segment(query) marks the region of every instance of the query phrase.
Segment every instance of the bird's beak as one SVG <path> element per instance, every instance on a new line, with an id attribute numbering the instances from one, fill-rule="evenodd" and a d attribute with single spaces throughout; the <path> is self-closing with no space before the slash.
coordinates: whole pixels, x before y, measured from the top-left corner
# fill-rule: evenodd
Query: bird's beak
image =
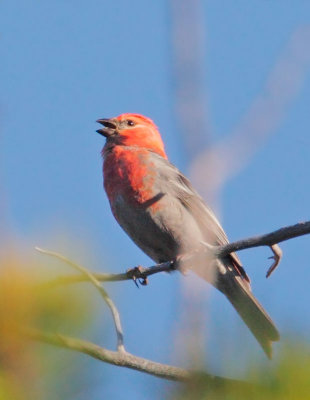
<path id="1" fill-rule="evenodd" d="M 98 119 L 96 122 L 104 126 L 104 128 L 99 129 L 95 132 L 97 132 L 107 138 L 115 134 L 116 133 L 117 125 L 114 119 Z"/>

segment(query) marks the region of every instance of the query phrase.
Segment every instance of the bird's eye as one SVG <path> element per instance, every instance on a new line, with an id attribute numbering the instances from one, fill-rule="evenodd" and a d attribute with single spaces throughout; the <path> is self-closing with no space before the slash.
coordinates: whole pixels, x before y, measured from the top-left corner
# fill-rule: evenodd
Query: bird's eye
<path id="1" fill-rule="evenodd" d="M 128 126 L 134 126 L 135 125 L 134 121 L 130 120 L 127 120 L 126 122 Z"/>

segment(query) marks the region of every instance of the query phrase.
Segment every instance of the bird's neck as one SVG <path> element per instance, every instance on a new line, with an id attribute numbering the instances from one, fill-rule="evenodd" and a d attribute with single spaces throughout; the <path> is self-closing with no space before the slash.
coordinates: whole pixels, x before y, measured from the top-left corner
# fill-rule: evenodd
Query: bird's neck
<path id="1" fill-rule="evenodd" d="M 143 138 L 143 141 L 141 138 L 134 136 L 135 137 L 123 136 L 119 135 L 108 139 L 102 151 L 103 158 L 108 153 L 115 151 L 119 152 L 121 148 L 123 151 L 135 149 L 142 152 L 146 151 L 150 151 L 155 153 L 166 159 L 168 159 L 164 149 L 162 142 L 157 139 L 155 140 L 151 137 Z"/>

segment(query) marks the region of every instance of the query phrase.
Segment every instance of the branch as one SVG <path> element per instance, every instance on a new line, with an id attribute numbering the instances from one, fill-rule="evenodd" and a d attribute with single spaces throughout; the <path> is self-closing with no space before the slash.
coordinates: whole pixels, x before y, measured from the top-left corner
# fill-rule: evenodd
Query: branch
<path id="1" fill-rule="evenodd" d="M 141 279 L 143 284 L 146 284 L 146 278 L 153 274 L 164 271 L 170 272 L 175 270 L 178 266 L 179 260 L 170 261 L 147 268 L 139 267 L 134 268 L 122 274 L 94 274 L 90 272 L 85 268 L 73 262 L 60 254 L 54 252 L 36 248 L 40 252 L 60 259 L 81 272 L 81 275 L 70 277 L 64 277 L 53 282 L 52 284 L 67 283 L 89 280 L 95 286 L 109 306 L 113 316 L 118 339 L 118 351 L 111 351 L 89 342 L 56 334 L 46 333 L 31 329 L 23 330 L 31 339 L 48 343 L 87 354 L 92 357 L 111 364 L 129 368 L 148 373 L 166 379 L 180 381 L 187 381 L 201 375 L 201 373 L 186 370 L 172 366 L 159 363 L 135 356 L 125 351 L 123 344 L 123 337 L 119 314 L 117 309 L 114 304 L 100 284 L 99 280 L 106 281 L 119 281 L 132 279 L 135 281 Z M 283 241 L 310 233 L 310 221 L 283 228 L 267 234 L 241 240 L 222 246 L 214 246 L 206 245 L 204 250 L 208 256 L 212 256 L 218 258 L 224 257 L 233 252 L 249 248 L 261 246 L 270 246 L 273 252 L 275 261 L 268 272 L 270 274 L 277 264 L 281 256 L 281 252 L 277 244 Z M 202 375 L 205 380 L 209 380 L 209 384 L 230 383 L 236 383 L 245 387 L 254 386 L 248 383 L 236 381 L 207 374 Z M 187 262 L 192 262 L 194 257 L 202 254 L 196 251 L 191 254 L 184 255 L 181 259 Z"/>
<path id="2" fill-rule="evenodd" d="M 216 254 L 217 257 L 224 256 L 236 251 L 262 246 L 271 246 L 290 239 L 308 234 L 310 233 L 310 221 L 307 221 L 279 229 L 270 233 L 252 237 L 233 242 L 226 245 L 217 247 Z"/>
<path id="3" fill-rule="evenodd" d="M 69 337 L 53 333 L 47 333 L 36 329 L 20 327 L 19 330 L 22 334 L 32 340 L 38 341 L 61 347 L 86 354 L 101 361 L 118 366 L 132 369 L 143 372 L 162 378 L 170 380 L 183 382 L 199 378 L 203 378 L 205 383 L 216 387 L 221 384 L 239 386 L 243 388 L 252 388 L 253 384 L 246 382 L 211 375 L 204 372 L 192 371 L 187 370 L 173 366 L 156 362 L 136 356 L 126 351 L 123 344 L 123 337 L 119 314 L 118 310 L 101 285 L 97 278 L 89 271 L 84 267 L 73 262 L 60 254 L 35 247 L 39 252 L 56 257 L 70 265 L 82 273 L 79 278 L 90 281 L 100 293 L 110 308 L 113 316 L 118 339 L 117 351 L 112 351 L 101 347 L 93 343 L 79 339 Z M 136 268 L 137 271 L 141 271 L 141 268 Z M 132 279 L 125 274 L 127 279 Z"/>
<path id="4" fill-rule="evenodd" d="M 252 237 L 229 243 L 229 244 L 221 246 L 209 246 L 205 250 L 209 255 L 212 251 L 215 257 L 223 257 L 229 255 L 230 253 L 250 248 L 262 246 L 267 246 L 271 247 L 274 253 L 274 246 L 281 242 L 297 237 L 305 235 L 310 233 L 310 221 L 307 221 L 279 229 L 270 233 Z M 160 272 L 174 272 L 177 268 L 177 263 L 173 260 L 172 260 L 149 267 L 138 267 L 131 269 L 124 273 L 117 274 L 97 273 L 91 273 L 98 281 L 108 281 L 141 280 L 144 284 L 147 277 Z M 60 277 L 46 284 L 49 287 L 78 282 L 84 282 L 88 280 L 85 275 L 75 275 L 73 276 L 68 276 Z M 43 253 L 60 259 L 72 265 L 72 262 L 60 254 L 51 251 L 35 248 L 39 251 Z M 274 263 L 267 273 L 268 277 L 277 264 Z M 195 254 L 187 256 L 187 261 L 190 263 Z"/>
<path id="5" fill-rule="evenodd" d="M 172 272 L 176 270 L 176 266 L 174 261 L 170 261 L 153 265 L 155 266 L 145 267 L 139 266 L 128 270 L 124 273 L 114 274 L 104 273 L 100 273 L 92 272 L 93 277 L 102 282 L 111 282 L 131 280 L 138 281 L 143 285 L 145 285 L 146 279 L 147 277 L 160 272 Z M 48 288 L 52 288 L 59 285 L 75 283 L 89 281 L 84 275 L 70 275 L 66 276 L 58 277 L 55 279 L 46 283 L 45 286 Z M 44 254 L 54 257 L 71 264 L 75 264 L 73 262 L 65 257 L 59 253 L 52 251 L 43 249 L 36 247 L 36 250 Z"/>
<path id="6" fill-rule="evenodd" d="M 91 342 L 56 334 L 45 333 L 35 329 L 22 328 L 22 333 L 32 340 L 43 342 L 60 347 L 86 354 L 101 361 L 118 366 L 132 369 L 150 374 L 162 378 L 170 380 L 183 382 L 195 379 L 195 377 L 203 377 L 210 385 L 229 384 L 239 385 L 244 388 L 253 387 L 253 384 L 227 378 L 211 375 L 204 372 L 192 371 L 187 370 L 173 366 L 156 362 L 133 355 L 127 352 L 111 351 L 101 347 Z"/>
<path id="7" fill-rule="evenodd" d="M 124 352 L 125 350 L 123 340 L 123 334 L 120 317 L 118 310 L 114 303 L 100 283 L 94 275 L 84 267 L 73 262 L 67 258 L 57 253 L 49 252 L 51 251 L 46 251 L 36 246 L 36 250 L 44 254 L 53 255 L 62 260 L 74 268 L 81 272 L 83 278 L 90 281 L 95 287 L 99 292 L 102 297 L 110 309 L 114 322 L 116 332 L 117 336 L 117 347 L 119 352 Z"/>

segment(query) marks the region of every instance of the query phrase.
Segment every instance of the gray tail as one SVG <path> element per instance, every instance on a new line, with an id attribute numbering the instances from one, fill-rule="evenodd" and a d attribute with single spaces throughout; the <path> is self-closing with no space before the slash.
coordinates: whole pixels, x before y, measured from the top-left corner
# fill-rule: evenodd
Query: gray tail
<path id="1" fill-rule="evenodd" d="M 272 357 L 272 342 L 280 339 L 279 333 L 276 327 L 270 317 L 261 305 L 251 293 L 249 284 L 243 280 L 241 276 L 237 276 L 229 273 L 229 269 L 226 274 L 219 277 L 218 288 L 223 292 L 234 307 L 242 319 L 251 331 L 263 349 L 269 359 Z"/>

